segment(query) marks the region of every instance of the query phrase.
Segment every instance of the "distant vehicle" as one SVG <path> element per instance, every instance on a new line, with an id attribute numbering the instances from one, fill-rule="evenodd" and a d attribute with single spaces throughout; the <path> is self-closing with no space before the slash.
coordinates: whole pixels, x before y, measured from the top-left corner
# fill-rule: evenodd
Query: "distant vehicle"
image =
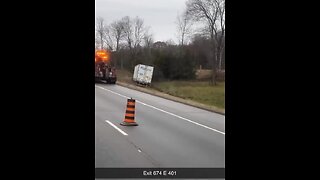
<path id="1" fill-rule="evenodd" d="M 115 84 L 117 80 L 116 71 L 115 67 L 112 67 L 110 63 L 110 52 L 106 50 L 96 50 L 95 55 L 95 81 L 98 81 L 108 83 Z"/>
<path id="2" fill-rule="evenodd" d="M 146 85 L 150 85 L 152 80 L 153 72 L 154 67 L 141 64 L 137 64 L 134 69 L 133 80 L 134 81 L 140 84 Z"/>

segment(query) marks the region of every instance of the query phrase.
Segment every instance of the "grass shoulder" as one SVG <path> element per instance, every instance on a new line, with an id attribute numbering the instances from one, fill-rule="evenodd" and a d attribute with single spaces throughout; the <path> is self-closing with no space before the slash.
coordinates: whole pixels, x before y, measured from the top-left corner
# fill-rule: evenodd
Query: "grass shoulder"
<path id="1" fill-rule="evenodd" d="M 211 85 L 209 81 L 199 81 L 193 80 L 185 81 L 180 81 L 174 80 L 176 81 L 163 81 L 157 82 L 153 81 L 150 87 L 142 88 L 144 87 L 136 87 L 135 89 L 150 93 L 156 94 L 160 94 L 156 92 L 161 92 L 169 95 L 187 100 L 189 102 L 191 101 L 213 107 L 213 109 L 218 109 L 224 111 L 225 107 L 225 82 L 218 82 L 216 86 Z M 124 83 L 128 84 L 132 87 L 135 86 L 135 82 L 132 81 L 132 73 L 127 71 L 119 70 L 118 73 L 118 81 Z"/>

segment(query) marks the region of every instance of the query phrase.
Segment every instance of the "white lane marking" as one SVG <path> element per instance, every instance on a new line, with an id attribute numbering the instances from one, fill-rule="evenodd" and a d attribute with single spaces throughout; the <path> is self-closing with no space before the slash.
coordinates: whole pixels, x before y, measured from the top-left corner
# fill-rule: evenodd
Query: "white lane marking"
<path id="1" fill-rule="evenodd" d="M 220 131 L 216 129 L 212 128 L 202 124 L 198 123 L 186 118 L 180 116 L 164 110 L 160 109 L 156 107 L 142 102 L 138 100 L 136 100 L 136 102 L 149 107 L 160 111 L 176 117 L 189 122 L 200 126 L 205 128 L 222 134 L 225 135 L 225 132 Z M 95 86 L 97 87 L 110 92 L 114 94 L 118 95 L 125 98 L 129 98 L 128 96 L 122 95 L 113 91 L 104 88 L 99 86 Z"/>
<path id="2" fill-rule="evenodd" d="M 104 87 L 96 86 L 97 87 L 104 90 L 108 91 L 112 93 L 120 96 L 128 99 L 130 98 L 124 95 L 122 95 L 120 94 L 115 92 L 108 89 L 102 88 Z"/>
<path id="3" fill-rule="evenodd" d="M 214 131 L 215 131 L 224 135 L 225 135 L 225 133 L 220 131 L 213 128 L 211 128 L 202 124 L 198 123 L 186 118 L 180 116 L 164 110 L 158 108 L 151 105 L 145 104 L 147 103 L 141 103 L 143 102 L 137 100 L 135 101 L 151 108 L 155 109 L 168 114 L 184 120 L 200 126 L 211 130 Z"/>
<path id="4" fill-rule="evenodd" d="M 108 123 L 117 130 L 124 135 L 127 136 L 128 134 L 123 131 L 112 123 L 110 121 L 106 120 L 107 124 Z"/>

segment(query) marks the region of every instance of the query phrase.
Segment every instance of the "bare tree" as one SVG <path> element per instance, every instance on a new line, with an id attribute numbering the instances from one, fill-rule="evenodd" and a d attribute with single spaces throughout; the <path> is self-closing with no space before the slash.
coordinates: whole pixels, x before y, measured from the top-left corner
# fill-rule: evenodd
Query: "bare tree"
<path id="1" fill-rule="evenodd" d="M 153 38 L 153 34 L 149 32 L 149 26 L 145 31 L 143 40 L 144 48 L 143 47 L 144 51 L 144 59 L 145 57 L 144 62 L 145 62 L 149 64 L 153 63 L 152 62 L 152 58 L 153 58 L 151 53 L 151 49 L 154 41 Z"/>
<path id="2" fill-rule="evenodd" d="M 218 59 L 219 63 L 219 69 L 222 69 L 222 64 L 223 56 L 225 45 L 225 0 L 216 0 L 215 2 L 218 9 L 218 14 L 219 20 L 218 20 L 220 28 L 220 30 L 221 34 L 218 36 L 216 36 L 216 40 L 218 41 L 218 49 L 219 55 Z"/>
<path id="3" fill-rule="evenodd" d="M 104 29 L 104 39 L 103 39 L 105 44 L 107 45 L 109 50 L 113 51 L 114 49 L 114 42 L 112 34 L 111 27 L 109 26 L 105 26 Z"/>
<path id="4" fill-rule="evenodd" d="M 131 21 L 130 17 L 126 16 L 127 17 L 122 18 L 124 34 L 125 34 L 125 39 L 127 43 L 127 47 L 129 48 L 131 55 L 132 60 L 131 63 L 132 67 L 134 65 L 139 47 L 141 47 L 141 44 L 145 34 L 146 29 L 145 29 L 143 20 L 141 18 L 137 17 L 132 20 Z"/>
<path id="5" fill-rule="evenodd" d="M 132 38 L 133 34 L 132 25 L 132 21 L 131 21 L 129 16 L 124 16 L 126 17 L 123 17 L 121 21 L 123 22 L 123 28 L 125 40 L 127 43 L 128 48 L 130 49 L 134 48 L 132 46 L 132 40 L 133 42 Z"/>
<path id="6" fill-rule="evenodd" d="M 153 34 L 149 32 L 149 28 L 146 28 L 143 39 L 144 43 L 144 46 L 147 48 L 151 48 L 152 45 L 154 41 L 153 38 Z"/>
<path id="7" fill-rule="evenodd" d="M 107 48 L 112 51 L 114 48 L 113 31 L 111 30 L 113 30 L 111 26 L 106 25 L 104 20 L 102 17 L 98 17 L 96 21 L 96 44 L 100 45 L 100 49 L 104 49 L 106 47 L 103 45 L 107 45 Z"/>
<path id="8" fill-rule="evenodd" d="M 140 46 L 142 41 L 144 37 L 145 31 L 144 26 L 144 22 L 141 18 L 137 17 L 133 20 L 134 24 L 134 47 L 136 47 Z"/>
<path id="9" fill-rule="evenodd" d="M 97 34 L 96 38 L 98 42 L 96 43 L 99 44 L 101 49 L 105 48 L 104 47 L 103 45 L 104 45 L 105 27 L 104 20 L 102 17 L 98 17 L 96 20 L 96 34 Z"/>
<path id="10" fill-rule="evenodd" d="M 110 25 L 106 27 L 106 40 L 105 38 L 106 43 L 111 51 L 113 51 L 115 50 L 113 59 L 115 66 L 117 66 L 117 62 L 119 58 L 121 59 L 120 54 L 119 56 L 120 42 L 124 37 L 124 28 L 123 23 L 120 19 L 119 21 L 115 21 L 110 24 Z"/>
<path id="11" fill-rule="evenodd" d="M 220 64 L 221 67 L 222 57 L 222 53 L 224 49 L 225 24 L 225 0 L 188 0 L 186 4 L 187 6 L 187 12 L 192 16 L 195 21 L 203 20 L 206 24 L 208 33 L 210 34 L 210 38 L 212 43 L 212 47 L 214 55 L 212 59 L 212 83 L 216 86 L 216 79 L 217 69 Z"/>
<path id="12" fill-rule="evenodd" d="M 123 28 L 125 36 L 125 39 L 129 48 L 131 49 L 140 46 L 145 34 L 146 30 L 145 26 L 144 28 L 144 23 L 142 19 L 138 17 L 135 18 L 131 20 L 130 17 L 126 16 L 127 17 L 122 18 Z"/>
<path id="13" fill-rule="evenodd" d="M 97 49 L 101 48 L 100 42 L 100 38 L 96 36 L 95 39 L 95 49 Z M 96 34 L 97 34 L 97 33 L 96 32 Z"/>
<path id="14" fill-rule="evenodd" d="M 119 48 L 120 40 L 124 38 L 125 37 L 124 30 L 124 26 L 122 21 L 114 21 L 110 26 L 110 28 L 109 28 L 111 32 L 112 37 L 114 38 L 116 42 L 115 46 L 115 50 L 118 51 L 119 51 Z"/>
<path id="15" fill-rule="evenodd" d="M 191 32 L 191 23 L 189 13 L 188 15 L 187 11 L 186 11 L 181 14 L 178 14 L 176 20 L 177 28 L 178 32 L 178 36 L 179 44 L 183 46 L 185 42 L 186 38 L 186 36 L 190 34 Z"/>

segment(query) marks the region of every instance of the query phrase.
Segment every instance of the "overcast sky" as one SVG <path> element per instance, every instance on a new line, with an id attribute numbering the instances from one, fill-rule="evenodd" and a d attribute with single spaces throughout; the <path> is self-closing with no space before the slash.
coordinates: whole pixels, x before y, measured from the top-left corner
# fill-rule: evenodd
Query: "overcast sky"
<path id="1" fill-rule="evenodd" d="M 145 26 L 150 26 L 150 32 L 152 32 L 155 41 L 166 41 L 170 39 L 177 43 L 177 30 L 175 22 L 177 14 L 182 12 L 185 8 L 185 4 L 186 0 L 96 0 L 96 17 L 103 17 L 108 25 L 115 20 L 118 20 L 125 16 L 129 16 L 131 18 L 138 16 L 144 20 Z"/>

